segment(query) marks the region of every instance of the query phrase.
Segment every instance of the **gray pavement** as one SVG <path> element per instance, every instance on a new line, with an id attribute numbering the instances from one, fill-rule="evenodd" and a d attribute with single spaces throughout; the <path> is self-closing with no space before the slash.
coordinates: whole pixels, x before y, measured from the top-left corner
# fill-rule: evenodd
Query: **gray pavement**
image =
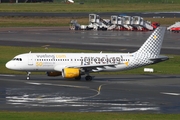
<path id="1" fill-rule="evenodd" d="M 70 18 L 76 17 L 74 18 L 81 17 L 88 17 L 90 13 L 91 14 L 93 13 L 88 12 L 80 13 L 71 13 L 73 12 L 69 13 L 41 13 L 33 12 L 35 13 L 29 12 L 0 12 L 0 16 L 17 17 L 23 17 L 21 16 L 26 17 L 72 17 Z M 99 12 L 101 13 L 97 12 L 93 14 L 98 14 L 102 17 L 110 18 L 111 15 L 118 15 L 135 16 L 147 17 L 164 18 L 169 18 L 180 17 L 180 13 L 179 11 L 175 12 L 177 11 L 173 12 L 134 12 L 136 13 L 132 12 Z"/>
<path id="2" fill-rule="evenodd" d="M 32 75 L 31 80 L 25 80 L 25 75 L 0 75 L 0 110 L 23 111 L 51 111 L 74 112 L 133 112 L 168 113 L 180 113 L 180 101 L 179 103 L 180 95 L 180 75 L 94 75 L 96 76 L 92 82 L 88 82 L 84 80 L 79 81 L 64 79 L 61 77 L 48 77 L 44 75 Z"/>
<path id="3" fill-rule="evenodd" d="M 58 27 L 54 28 L 23 28 L 25 29 L 19 28 L 0 28 L 0 45 L 16 46 L 35 47 L 40 47 L 46 45 L 50 45 L 50 47 L 64 48 L 81 49 L 85 49 L 103 51 L 127 52 L 133 52 L 137 50 L 144 42 L 149 36 L 152 32 L 152 31 L 147 32 L 123 31 L 72 31 L 68 30 L 68 27 L 64 28 Z M 164 54 L 180 54 L 179 49 L 180 51 L 180 40 L 179 33 L 175 33 L 169 32 L 167 31 L 165 35 L 161 53 Z"/>

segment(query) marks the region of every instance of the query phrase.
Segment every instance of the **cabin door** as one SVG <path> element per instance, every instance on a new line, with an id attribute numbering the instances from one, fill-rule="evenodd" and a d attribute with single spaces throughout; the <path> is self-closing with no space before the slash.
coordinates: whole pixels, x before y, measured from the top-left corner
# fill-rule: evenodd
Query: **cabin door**
<path id="1" fill-rule="evenodd" d="M 31 65 L 29 66 L 33 65 L 33 55 L 30 53 L 29 52 L 28 59 L 28 65 Z"/>

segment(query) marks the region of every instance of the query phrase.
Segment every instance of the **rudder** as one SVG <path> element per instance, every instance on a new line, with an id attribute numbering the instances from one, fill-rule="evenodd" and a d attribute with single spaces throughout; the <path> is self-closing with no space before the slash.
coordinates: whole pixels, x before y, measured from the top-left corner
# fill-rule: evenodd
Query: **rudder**
<path id="1" fill-rule="evenodd" d="M 158 27 L 149 37 L 145 42 L 140 48 L 137 52 L 134 52 L 140 57 L 144 56 L 145 58 L 145 56 L 151 58 L 155 58 L 159 56 L 162 44 L 164 37 L 165 31 L 165 27 Z"/>

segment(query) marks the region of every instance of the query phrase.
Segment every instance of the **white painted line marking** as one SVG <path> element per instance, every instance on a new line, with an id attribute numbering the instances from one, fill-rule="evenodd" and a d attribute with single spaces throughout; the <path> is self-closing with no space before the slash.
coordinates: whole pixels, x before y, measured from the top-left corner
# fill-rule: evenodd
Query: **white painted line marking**
<path id="1" fill-rule="evenodd" d="M 0 76 L 4 76 L 11 77 L 16 75 L 12 75 L 0 74 Z"/>
<path id="2" fill-rule="evenodd" d="M 175 96 L 179 96 L 180 94 L 180 93 L 171 93 L 165 92 L 161 92 L 161 94 L 171 95 Z"/>
<path id="3" fill-rule="evenodd" d="M 46 83 L 42 83 L 30 82 L 26 82 L 27 84 L 38 85 L 43 85 L 56 86 L 63 87 L 67 87 L 80 88 L 89 89 L 89 87 L 85 86 L 79 86 L 71 85 L 57 84 Z"/>

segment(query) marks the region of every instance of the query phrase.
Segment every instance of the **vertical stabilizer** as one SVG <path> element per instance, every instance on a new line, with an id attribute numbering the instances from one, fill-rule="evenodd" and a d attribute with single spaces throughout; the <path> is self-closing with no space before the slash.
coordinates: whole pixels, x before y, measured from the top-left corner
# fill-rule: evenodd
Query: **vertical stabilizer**
<path id="1" fill-rule="evenodd" d="M 150 36 L 146 41 L 140 48 L 137 52 L 136 52 L 139 57 L 137 58 L 144 56 L 142 57 L 155 58 L 159 56 L 162 44 L 164 37 L 165 31 L 165 27 L 158 27 Z"/>

